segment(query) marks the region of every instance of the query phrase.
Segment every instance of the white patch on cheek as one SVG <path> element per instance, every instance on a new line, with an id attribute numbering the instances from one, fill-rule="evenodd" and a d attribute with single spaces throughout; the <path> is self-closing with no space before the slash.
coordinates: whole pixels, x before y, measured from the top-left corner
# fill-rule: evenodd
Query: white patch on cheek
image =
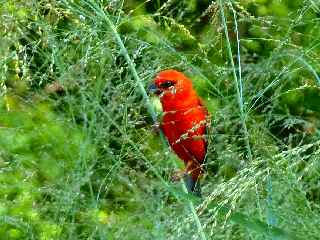
<path id="1" fill-rule="evenodd" d="M 162 92 L 161 93 L 159 96 L 159 98 L 165 97 L 163 96 L 169 93 L 173 94 L 174 96 L 177 92 L 177 90 L 175 86 L 172 86 L 170 87 L 166 90 L 165 90 Z"/>
<path id="2" fill-rule="evenodd" d="M 176 92 L 176 87 L 174 86 L 169 87 L 168 89 L 171 93 L 175 95 L 177 91 Z"/>

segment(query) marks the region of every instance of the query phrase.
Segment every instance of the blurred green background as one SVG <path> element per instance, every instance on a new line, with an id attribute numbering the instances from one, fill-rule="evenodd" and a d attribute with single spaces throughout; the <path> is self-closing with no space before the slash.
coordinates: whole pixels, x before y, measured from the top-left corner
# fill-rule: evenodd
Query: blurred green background
<path id="1" fill-rule="evenodd" d="M 270 239 L 317 239 L 319 235 L 320 183 L 319 147 L 320 143 L 320 3 L 315 0 L 242 0 L 238 1 L 176 0 L 139 1 L 135 0 L 60 0 L 0 0 L 0 239 Z M 207 105 L 211 116 L 211 125 L 208 135 L 209 147 L 206 165 L 206 173 L 202 180 L 203 196 L 201 200 L 184 195 L 179 184 L 170 182 L 170 178 L 177 164 L 182 167 L 181 161 L 161 143 L 159 136 L 152 129 L 152 121 L 131 70 L 106 19 L 111 20 L 126 49 L 143 84 L 147 86 L 159 70 L 172 68 L 182 71 L 193 80 L 193 84 Z M 189 208 L 190 200 L 194 204 L 201 228 Z M 151 100 L 159 113 L 159 103 L 152 96 Z"/>

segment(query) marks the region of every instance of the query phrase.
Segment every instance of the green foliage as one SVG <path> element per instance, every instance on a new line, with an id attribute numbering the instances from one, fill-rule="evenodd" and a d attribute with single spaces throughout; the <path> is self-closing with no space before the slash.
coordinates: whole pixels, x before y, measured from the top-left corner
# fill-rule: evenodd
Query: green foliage
<path id="1" fill-rule="evenodd" d="M 1 187 L 0 195 L 2 206 L 1 216 L 3 220 L 1 224 L 1 230 L 2 236 L 11 239 L 18 239 L 30 237 L 37 233 L 38 239 L 55 239 L 62 232 L 62 227 L 56 224 L 49 216 L 53 217 L 53 213 L 50 207 L 50 202 L 60 198 L 54 194 L 62 188 L 68 180 L 68 174 L 72 173 L 77 166 L 76 162 L 83 158 L 92 158 L 95 153 L 95 149 L 93 145 L 87 145 L 84 150 L 86 156 L 80 156 L 81 152 L 80 149 L 84 147 L 85 140 L 85 136 L 81 130 L 74 127 L 64 119 L 57 116 L 52 110 L 49 103 L 41 101 L 34 100 L 32 105 L 23 102 L 18 98 L 7 94 L 1 103 L 0 118 L 1 127 L 0 132 L 2 137 L 0 141 L 1 153 L 1 175 L 0 179 Z M 36 229 L 35 233 L 29 229 Z M 23 228 L 24 225 L 28 227 L 27 229 Z"/>
<path id="2" fill-rule="evenodd" d="M 320 100 L 319 83 L 320 28 L 319 19 L 320 5 L 315 1 L 294 0 L 184 1 L 169 0 L 149 1 L 134 0 L 122 1 L 35 1 L 0 1 L 0 205 L 0 239 L 204 239 L 198 229 L 209 239 L 316 239 L 319 235 L 319 128 Z M 181 167 L 181 161 L 162 144 L 157 134 L 152 131 L 152 120 L 133 72 L 137 72 L 142 85 L 147 86 L 157 72 L 170 67 L 185 72 L 192 80 L 197 91 L 203 98 L 212 116 L 208 136 L 209 146 L 206 164 L 206 173 L 202 180 L 203 200 L 185 194 L 177 184 L 171 183 L 170 178 L 177 164 Z M 161 110 L 156 99 L 152 97 L 151 102 L 160 118 Z M 115 36 L 121 37 L 125 49 L 120 48 Z M 115 35 L 111 30 L 107 18 L 115 25 Z M 135 64 L 130 66 L 124 50 Z"/>

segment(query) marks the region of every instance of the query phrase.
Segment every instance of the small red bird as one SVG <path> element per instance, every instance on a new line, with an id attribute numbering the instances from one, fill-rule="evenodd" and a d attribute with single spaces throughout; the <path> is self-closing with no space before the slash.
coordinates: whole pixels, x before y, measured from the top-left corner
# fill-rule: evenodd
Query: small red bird
<path id="1" fill-rule="evenodd" d="M 170 145 L 173 150 L 184 162 L 186 167 L 183 173 L 183 175 L 188 191 L 200 195 L 200 189 L 198 181 L 199 177 L 203 171 L 202 167 L 205 157 L 207 149 L 207 142 L 205 137 L 208 112 L 201 99 L 192 87 L 192 81 L 189 79 L 182 73 L 175 70 L 167 70 L 159 72 L 153 83 L 148 89 L 160 97 L 163 110 L 163 118 L 160 126 Z"/>

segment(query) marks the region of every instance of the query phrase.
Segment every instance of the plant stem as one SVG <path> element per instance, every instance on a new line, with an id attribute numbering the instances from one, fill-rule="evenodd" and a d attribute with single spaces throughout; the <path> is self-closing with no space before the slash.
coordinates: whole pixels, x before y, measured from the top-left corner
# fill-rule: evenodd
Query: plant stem
<path id="1" fill-rule="evenodd" d="M 248 130 L 246 124 L 246 118 L 244 110 L 243 95 L 242 81 L 241 74 L 240 51 L 240 41 L 238 33 L 238 29 L 237 25 L 236 16 L 234 10 L 233 10 L 235 26 L 237 42 L 237 48 L 238 52 L 237 53 L 239 77 L 237 76 L 235 64 L 234 64 L 232 51 L 229 37 L 228 32 L 228 28 L 226 22 L 226 18 L 225 18 L 222 0 L 219 0 L 220 10 L 221 14 L 221 18 L 224 29 L 224 31 L 226 38 L 227 47 L 229 58 L 233 71 L 233 76 L 237 93 L 237 99 L 239 107 L 240 113 L 240 118 L 244 134 L 244 138 L 247 151 L 248 158 L 251 162 L 252 158 L 252 153 L 249 140 L 249 135 Z"/>

